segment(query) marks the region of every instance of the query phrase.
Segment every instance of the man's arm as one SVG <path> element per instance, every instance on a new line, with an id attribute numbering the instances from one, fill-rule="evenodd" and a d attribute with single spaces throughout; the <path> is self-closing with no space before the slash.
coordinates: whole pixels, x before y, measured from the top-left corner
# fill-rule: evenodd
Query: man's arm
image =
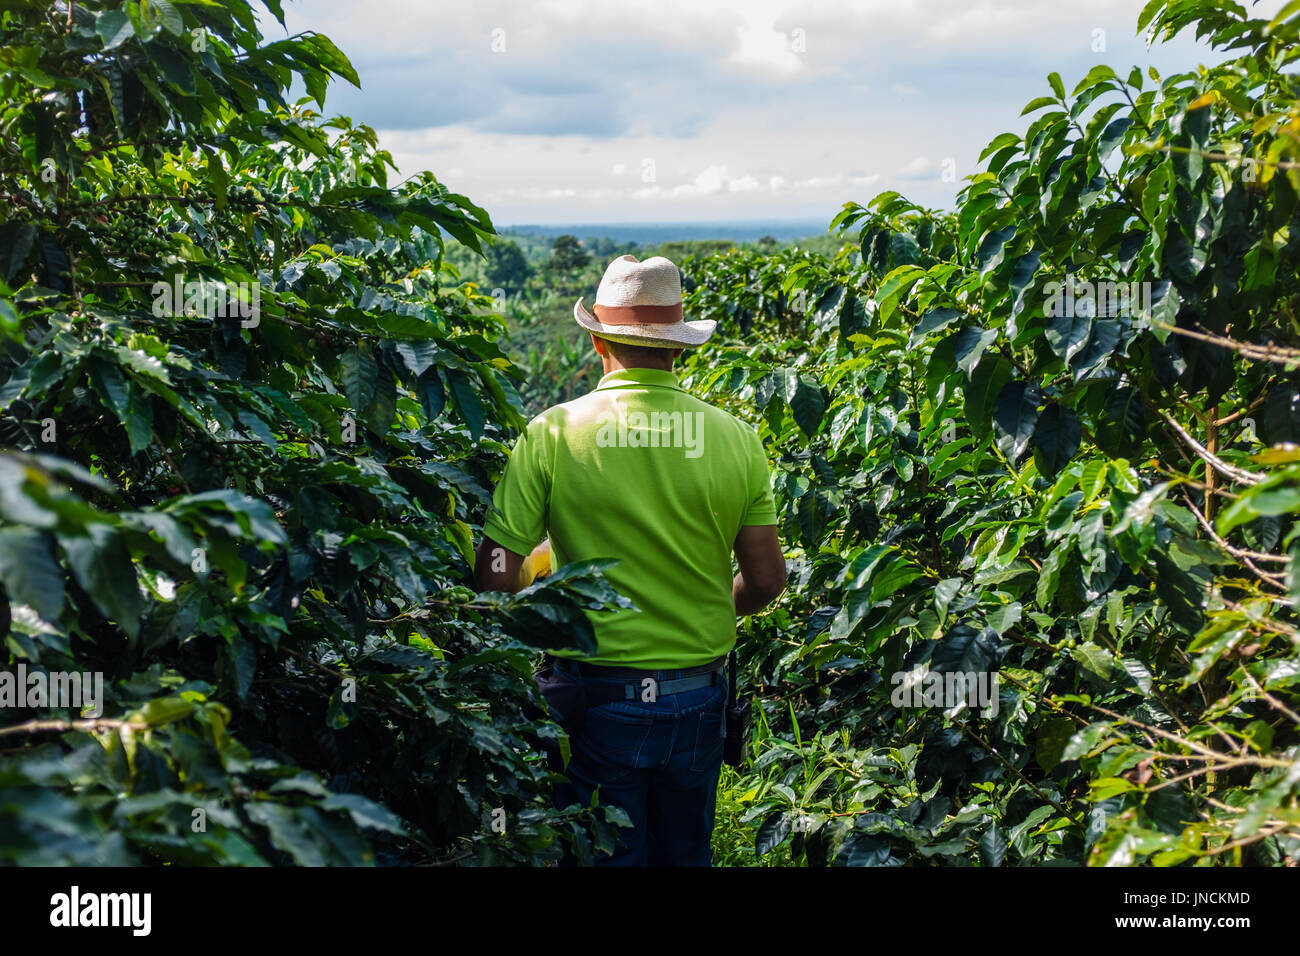
<path id="1" fill-rule="evenodd" d="M 526 557 L 504 547 L 486 535 L 477 549 L 474 574 L 475 586 L 478 591 L 505 591 L 514 593 L 531 584 L 534 578 L 545 576 L 550 573 L 550 543 L 546 538 Z"/>
<path id="2" fill-rule="evenodd" d="M 786 567 L 775 525 L 742 526 L 735 541 L 734 548 L 739 570 L 733 582 L 733 596 L 737 617 L 752 614 L 773 602 L 784 589 L 786 581 Z"/>
<path id="3" fill-rule="evenodd" d="M 516 592 L 523 587 L 521 572 L 525 557 L 501 545 L 490 537 L 484 536 L 476 552 L 474 575 L 475 586 L 478 591 L 497 591 Z"/>

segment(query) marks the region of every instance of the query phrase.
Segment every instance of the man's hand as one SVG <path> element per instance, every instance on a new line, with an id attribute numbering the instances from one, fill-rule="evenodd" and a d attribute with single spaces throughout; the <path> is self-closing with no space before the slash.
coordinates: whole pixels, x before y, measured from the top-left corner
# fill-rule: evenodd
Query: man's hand
<path id="1" fill-rule="evenodd" d="M 525 588 L 536 580 L 549 576 L 552 572 L 551 548 L 549 539 L 544 539 L 528 556 L 523 563 L 521 579 Z"/>
<path id="2" fill-rule="evenodd" d="M 733 582 L 733 596 L 737 617 L 752 614 L 773 602 L 786 587 L 786 567 L 775 525 L 741 527 L 734 544 L 739 571 Z"/>

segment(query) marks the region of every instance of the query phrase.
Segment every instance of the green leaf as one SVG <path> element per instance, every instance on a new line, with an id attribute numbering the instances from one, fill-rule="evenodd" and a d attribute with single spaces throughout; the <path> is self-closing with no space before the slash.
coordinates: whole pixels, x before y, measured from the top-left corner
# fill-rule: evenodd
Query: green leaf
<path id="1" fill-rule="evenodd" d="M 1003 261 L 1006 243 L 1016 234 L 1016 226 L 1010 225 L 990 232 L 984 239 L 977 250 L 976 257 L 980 275 L 985 275 L 994 269 Z"/>
<path id="2" fill-rule="evenodd" d="M 328 811 L 342 810 L 349 814 L 355 824 L 359 827 L 378 830 L 400 836 L 406 836 L 406 830 L 400 818 L 385 807 L 359 794 L 349 793 L 334 793 L 320 803 L 321 808 Z"/>
<path id="3" fill-rule="evenodd" d="M 1070 654 L 1084 669 L 1095 675 L 1104 682 L 1110 681 L 1115 665 L 1114 658 L 1110 651 L 1096 644 L 1090 643 L 1083 643 L 1070 648 Z"/>
<path id="4" fill-rule="evenodd" d="M 1067 540 L 1050 552 L 1042 564 L 1036 586 L 1036 602 L 1039 608 L 1049 611 L 1053 599 L 1059 587 L 1062 567 L 1066 562 L 1072 542 Z"/>
<path id="5" fill-rule="evenodd" d="M 1262 517 L 1272 517 L 1300 511 L 1300 481 L 1296 481 L 1298 469 L 1292 468 L 1288 472 L 1293 484 L 1283 484 L 1283 476 L 1286 472 L 1271 476 L 1264 482 L 1249 488 L 1222 512 L 1217 522 L 1219 533 L 1226 534 L 1240 525 Z"/>
<path id="6" fill-rule="evenodd" d="M 136 454 L 149 446 L 152 440 L 153 430 L 153 406 L 149 393 L 132 382 L 128 381 L 128 399 L 126 413 L 122 422 L 127 432 L 131 453 Z"/>
<path id="7" fill-rule="evenodd" d="M 910 345 L 916 345 L 929 334 L 946 328 L 954 321 L 962 317 L 963 313 L 958 309 L 946 307 L 930 309 L 916 325 L 912 331 Z"/>
<path id="8" fill-rule="evenodd" d="M 1005 859 L 1008 843 L 1001 829 L 995 821 L 991 823 L 980 839 L 978 847 L 980 859 L 984 866 L 995 867 L 1000 867 Z"/>
<path id="9" fill-rule="evenodd" d="M 472 439 L 476 441 L 482 437 L 487 419 L 487 410 L 484 406 L 480 397 L 465 374 L 457 370 L 450 370 L 445 373 L 456 409 L 464 419 L 469 429 Z"/>
<path id="10" fill-rule="evenodd" d="M 150 4 L 159 12 L 162 27 L 174 36 L 180 36 L 185 28 L 182 15 L 173 3 L 168 0 L 150 0 Z"/>
<path id="11" fill-rule="evenodd" d="M 128 384 L 118 365 L 96 355 L 92 355 L 85 365 L 90 375 L 90 382 L 103 403 L 120 420 L 125 421 L 128 414 L 130 397 Z"/>
<path id="12" fill-rule="evenodd" d="M 29 257 L 37 236 L 37 229 L 30 224 L 13 218 L 0 225 L 0 278 L 8 282 L 16 275 Z"/>
<path id="13" fill-rule="evenodd" d="M 349 350 L 340 355 L 341 377 L 344 392 L 352 409 L 356 414 L 361 415 L 374 397 L 378 372 L 378 366 L 371 346 L 367 343 L 363 343 Z"/>
<path id="14" fill-rule="evenodd" d="M 996 400 L 993 417 L 993 421 L 998 448 L 1013 465 L 1023 456 L 1035 431 L 1038 420 L 1038 407 L 1037 390 L 1022 382 L 1010 382 L 1001 389 Z"/>
<path id="15" fill-rule="evenodd" d="M 197 702 L 184 696 L 169 696 L 150 700 L 128 715 L 131 722 L 142 721 L 153 727 L 157 727 L 187 719 L 197 711 Z"/>
<path id="16" fill-rule="evenodd" d="M 1038 729 L 1035 736 L 1035 758 L 1041 767 L 1049 773 L 1053 771 L 1061 761 L 1065 750 L 1071 739 L 1077 725 L 1067 717 L 1051 716 L 1046 719 Z"/>
<path id="17" fill-rule="evenodd" d="M 436 367 L 428 369 L 421 374 L 417 382 L 417 389 L 422 411 L 428 420 L 434 420 L 440 415 L 445 406 L 445 389 Z"/>
<path id="18" fill-rule="evenodd" d="M 798 376 L 796 389 L 789 403 L 796 422 L 801 430 L 810 437 L 817 432 L 823 419 L 825 408 L 825 401 L 820 387 L 804 376 Z"/>
<path id="19" fill-rule="evenodd" d="M 1152 674 L 1145 664 L 1133 658 L 1125 658 L 1120 662 L 1123 669 L 1130 679 L 1132 684 L 1141 694 L 1146 695 L 1150 693 L 1154 679 Z"/>
<path id="20" fill-rule="evenodd" d="M 218 154 L 214 150 L 206 153 L 206 163 L 213 196 L 215 200 L 215 208 L 219 211 L 224 211 L 227 207 L 230 178 Z"/>
<path id="21" fill-rule="evenodd" d="M 329 862 L 322 840 L 304 821 L 295 808 L 287 805 L 263 801 L 248 801 L 246 813 L 254 823 L 265 827 L 271 843 L 278 850 L 289 855 L 298 866 L 324 866 Z"/>
<path id="22" fill-rule="evenodd" d="M 1076 380 L 1102 366 L 1109 357 L 1119 342 L 1121 334 L 1120 321 L 1113 319 L 1102 319 L 1093 324 L 1086 347 L 1074 356 L 1071 365 L 1075 372 Z"/>
<path id="23" fill-rule="evenodd" d="M 1098 64 L 1090 69 L 1083 79 L 1077 84 L 1072 94 L 1077 97 L 1082 91 L 1100 83 L 1108 81 L 1119 81 L 1118 77 L 1112 68 L 1104 64 Z"/>
<path id="24" fill-rule="evenodd" d="M 1168 189 L 1171 176 L 1171 166 L 1167 161 L 1161 163 L 1150 175 L 1147 181 L 1141 197 L 1142 212 L 1147 221 L 1152 223 L 1163 222 L 1168 216 L 1162 212 L 1163 196 Z"/>
<path id="25" fill-rule="evenodd" d="M 1052 96 L 1041 96 L 1033 99 L 1025 106 L 1020 115 L 1024 116 L 1030 113 L 1046 107 L 1059 105 L 1059 101 L 1058 97 Z"/>
<path id="26" fill-rule="evenodd" d="M 62 610 L 64 598 L 64 576 L 52 553 L 52 538 L 48 534 L 24 527 L 0 527 L 0 578 L 11 599 L 30 606 L 46 621 L 56 624 Z"/>
<path id="27" fill-rule="evenodd" d="M 363 416 L 368 427 L 377 434 L 386 434 L 391 427 L 396 408 L 396 382 L 391 370 L 384 361 L 377 364 L 371 399 L 362 411 Z"/>
<path id="28" fill-rule="evenodd" d="M 1112 120 L 1107 126 L 1097 141 L 1097 153 L 1098 161 L 1104 163 L 1111 153 L 1122 142 L 1126 132 L 1133 122 L 1131 117 L 1124 116 Z"/>
<path id="29" fill-rule="evenodd" d="M 1104 740 L 1109 736 L 1112 726 L 1110 722 L 1103 721 L 1090 724 L 1072 734 L 1061 755 L 1062 761 L 1075 760 L 1090 753 Z"/>
<path id="30" fill-rule="evenodd" d="M 784 811 L 777 811 L 768 815 L 759 828 L 756 838 L 755 848 L 757 856 L 762 857 L 776 848 L 790 835 L 792 824 L 788 813 Z"/>
<path id="31" fill-rule="evenodd" d="M 1051 317 L 1044 335 L 1051 350 L 1065 362 L 1069 363 L 1073 358 L 1089 341 L 1093 320 L 1092 316 L 1077 314 L 1078 310 L 1068 309 Z"/>
<path id="32" fill-rule="evenodd" d="M 947 339 L 952 343 L 952 351 L 957 365 L 968 377 L 973 375 L 974 370 L 986 348 L 998 339 L 998 330 L 986 330 L 972 325 L 959 330 Z"/>
<path id="33" fill-rule="evenodd" d="M 1000 356 L 991 361 L 983 361 L 977 367 L 970 383 L 966 388 L 965 403 L 965 415 L 976 434 L 980 435 L 988 432 L 996 399 L 1002 389 L 1012 378 L 1013 368 L 1010 362 Z"/>
<path id="34" fill-rule="evenodd" d="M 103 42 L 103 48 L 105 52 L 115 49 L 135 35 L 134 27 L 125 13 L 120 10 L 108 10 L 99 14 L 96 23 L 96 30 Z"/>
<path id="35" fill-rule="evenodd" d="M 1120 387 L 1107 392 L 1102 414 L 1095 433 L 1098 446 L 1108 454 L 1114 457 L 1132 458 L 1139 454 L 1146 429 L 1146 417 L 1141 394 L 1136 388 Z"/>
<path id="36" fill-rule="evenodd" d="M 962 622 L 949 628 L 932 654 L 931 665 L 934 670 L 941 673 L 968 672 L 982 673 L 991 671 L 998 658 L 999 636 L 989 627 L 978 629 Z"/>
<path id="37" fill-rule="evenodd" d="M 133 640 L 138 637 L 143 606 L 132 560 L 119 531 L 104 524 L 87 524 L 85 535 L 59 535 L 59 543 L 75 578 L 104 616 L 121 627 Z"/>
<path id="38" fill-rule="evenodd" d="M 1071 408 L 1050 402 L 1039 415 L 1034 431 L 1034 459 L 1037 470 L 1045 478 L 1052 479 L 1064 468 L 1079 449 L 1081 440 L 1081 423 L 1076 413 Z"/>
<path id="39" fill-rule="evenodd" d="M 422 376 L 435 365 L 438 353 L 437 346 L 431 341 L 419 341 L 417 342 L 398 342 L 395 348 L 407 368 L 417 376 Z"/>

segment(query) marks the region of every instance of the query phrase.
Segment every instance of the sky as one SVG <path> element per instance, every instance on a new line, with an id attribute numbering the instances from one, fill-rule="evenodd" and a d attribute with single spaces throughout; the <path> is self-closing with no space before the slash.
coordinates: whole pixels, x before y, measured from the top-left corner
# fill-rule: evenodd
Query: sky
<path id="1" fill-rule="evenodd" d="M 1091 67 L 1104 62 L 1125 76 L 1134 64 L 1169 74 L 1223 58 L 1186 34 L 1149 50 L 1135 27 L 1142 0 L 443 0 L 292 0 L 284 5 L 289 34 L 312 30 L 325 34 L 348 55 L 361 77 L 361 91 L 339 79 L 330 89 L 325 108 L 374 127 L 404 177 L 425 169 L 486 209 L 498 227 L 524 223 L 688 222 L 726 220 L 830 220 L 847 200 L 863 202 L 890 188 L 927 207 L 948 207 L 986 144 L 1002 131 L 1022 132 L 1033 117 L 1019 117 L 1028 100 L 1050 92 L 1045 76 L 1057 70 L 1069 90 Z M 1273 16 L 1283 0 L 1260 0 L 1251 15 Z M 274 21 L 265 29 L 269 40 L 284 33 Z"/>

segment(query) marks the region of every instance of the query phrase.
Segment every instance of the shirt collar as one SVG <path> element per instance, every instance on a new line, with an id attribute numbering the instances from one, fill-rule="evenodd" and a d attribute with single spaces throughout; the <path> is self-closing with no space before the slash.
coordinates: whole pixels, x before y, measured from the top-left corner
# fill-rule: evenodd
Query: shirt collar
<path id="1" fill-rule="evenodd" d="M 601 390 L 638 385 L 662 387 L 682 390 L 677 378 L 672 372 L 645 368 L 625 368 L 612 371 L 601 378 L 595 390 Z"/>

